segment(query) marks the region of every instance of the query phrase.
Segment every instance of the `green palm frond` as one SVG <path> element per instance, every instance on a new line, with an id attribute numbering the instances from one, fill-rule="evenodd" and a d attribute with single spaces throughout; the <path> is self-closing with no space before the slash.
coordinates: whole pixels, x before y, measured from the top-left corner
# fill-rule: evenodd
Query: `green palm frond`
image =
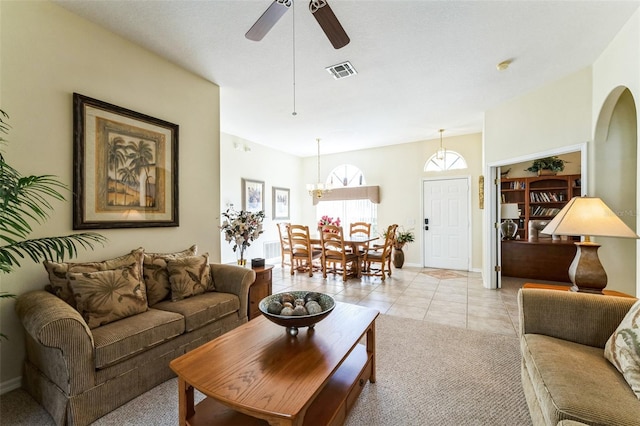
<path id="1" fill-rule="evenodd" d="M 79 233 L 58 237 L 47 237 L 14 242 L 8 245 L 0 246 L 0 267 L 3 272 L 8 272 L 12 270 L 12 266 L 20 266 L 19 258 L 22 259 L 28 257 L 35 262 L 39 262 L 43 260 L 58 261 L 63 261 L 67 258 L 72 258 L 77 256 L 78 252 L 78 247 L 85 249 L 93 249 L 95 243 L 104 244 L 107 240 L 102 235 L 95 233 Z"/>
<path id="2" fill-rule="evenodd" d="M 77 256 L 78 248 L 93 249 L 95 243 L 104 244 L 108 239 L 97 233 L 87 232 L 58 237 L 47 237 L 35 239 L 27 239 L 33 230 L 32 224 L 43 224 L 54 209 L 50 201 L 66 201 L 63 192 L 70 189 L 53 175 L 23 176 L 5 161 L 4 155 L 0 154 L 0 273 L 8 273 L 20 266 L 20 260 L 29 258 L 35 262 L 46 260 L 58 261 Z M 6 120 L 9 116 L 0 108 L 0 134 L 7 134 L 10 127 Z M 5 292 L 0 292 L 0 298 L 15 297 Z M 6 143 L 6 140 L 0 137 L 0 146 Z M 0 333 L 0 338 L 7 337 Z"/>

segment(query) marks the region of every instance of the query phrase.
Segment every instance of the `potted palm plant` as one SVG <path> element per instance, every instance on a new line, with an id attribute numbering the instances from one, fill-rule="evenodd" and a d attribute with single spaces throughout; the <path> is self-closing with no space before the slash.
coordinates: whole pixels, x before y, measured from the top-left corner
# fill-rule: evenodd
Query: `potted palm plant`
<path id="1" fill-rule="evenodd" d="M 52 175 L 32 176 L 23 176 L 5 161 L 4 156 L 0 152 L 0 242 L 0 273 L 11 273 L 15 267 L 20 267 L 20 259 L 29 258 L 35 262 L 46 260 L 62 261 L 67 256 L 71 258 L 77 255 L 78 247 L 93 249 L 93 243 L 103 244 L 107 239 L 101 235 L 91 232 L 80 233 L 57 237 L 46 237 L 34 239 L 26 239 L 32 231 L 32 224 L 41 224 L 45 222 L 53 208 L 48 200 L 65 200 L 61 191 L 69 189 Z M 7 134 L 10 127 L 7 122 L 8 115 L 0 108 L 0 133 Z M 16 296 L 0 290 L 0 299 L 12 298 Z M 0 136 L 0 147 L 8 141 Z M 7 338 L 4 334 L 0 333 L 0 338 Z"/>

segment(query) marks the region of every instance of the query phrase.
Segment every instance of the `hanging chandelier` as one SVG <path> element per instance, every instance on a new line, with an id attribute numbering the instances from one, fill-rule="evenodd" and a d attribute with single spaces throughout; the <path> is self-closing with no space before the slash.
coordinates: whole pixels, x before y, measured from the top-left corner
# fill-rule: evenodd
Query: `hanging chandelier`
<path id="1" fill-rule="evenodd" d="M 322 183 L 320 180 L 320 140 L 321 139 L 317 138 L 317 182 L 313 184 L 308 184 L 306 185 L 309 195 L 316 198 L 322 198 L 324 194 L 325 194 L 331 190 L 330 186 Z"/>
<path id="2" fill-rule="evenodd" d="M 444 161 L 446 154 L 446 150 L 443 146 L 442 137 L 442 135 L 445 130 L 446 129 L 439 129 L 440 137 L 440 147 L 436 152 L 436 159 Z"/>

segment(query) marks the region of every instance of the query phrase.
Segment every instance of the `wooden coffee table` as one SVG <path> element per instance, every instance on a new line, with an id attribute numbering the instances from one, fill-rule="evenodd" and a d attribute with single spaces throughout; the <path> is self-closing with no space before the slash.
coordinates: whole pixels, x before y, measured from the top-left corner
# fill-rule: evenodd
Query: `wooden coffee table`
<path id="1" fill-rule="evenodd" d="M 375 382 L 375 320 L 379 313 L 373 309 L 337 302 L 334 311 L 312 329 L 302 329 L 296 337 L 290 336 L 284 328 L 261 316 L 173 360 L 169 365 L 179 378 L 179 425 L 321 425 L 339 425 L 343 423 L 349 410 L 357 398 L 366 381 Z M 194 407 L 194 388 L 208 397 Z"/>

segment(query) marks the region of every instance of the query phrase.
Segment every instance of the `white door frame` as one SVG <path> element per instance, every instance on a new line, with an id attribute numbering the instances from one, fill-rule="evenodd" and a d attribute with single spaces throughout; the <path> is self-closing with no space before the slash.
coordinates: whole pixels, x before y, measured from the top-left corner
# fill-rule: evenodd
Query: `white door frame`
<path id="1" fill-rule="evenodd" d="M 424 186 L 425 182 L 429 181 L 460 180 L 464 179 L 467 180 L 467 198 L 468 196 L 467 207 L 468 233 L 468 245 L 469 249 L 467 255 L 467 271 L 471 270 L 472 242 L 472 230 L 471 203 L 471 175 L 463 175 L 459 176 L 453 175 L 451 176 L 427 178 L 423 178 L 421 184 L 421 205 L 422 215 L 420 221 L 420 231 L 422 240 L 421 251 L 422 267 L 426 267 L 425 261 L 426 255 L 426 242 L 424 238 L 425 199 L 424 194 Z"/>
<path id="2" fill-rule="evenodd" d="M 588 164 L 587 160 L 588 148 L 588 142 L 562 147 L 504 160 L 488 163 L 485 169 L 485 176 L 489 176 L 489 179 L 485 179 L 485 204 L 483 224 L 483 246 L 485 255 L 483 261 L 483 287 L 491 289 L 499 288 L 499 280 L 494 268 L 501 265 L 498 246 L 498 231 L 497 227 L 500 201 L 494 188 L 494 179 L 499 179 L 497 172 L 499 167 L 511 164 L 532 161 L 536 159 L 579 151 L 581 155 L 581 195 L 587 194 L 588 186 L 587 175 Z"/>

